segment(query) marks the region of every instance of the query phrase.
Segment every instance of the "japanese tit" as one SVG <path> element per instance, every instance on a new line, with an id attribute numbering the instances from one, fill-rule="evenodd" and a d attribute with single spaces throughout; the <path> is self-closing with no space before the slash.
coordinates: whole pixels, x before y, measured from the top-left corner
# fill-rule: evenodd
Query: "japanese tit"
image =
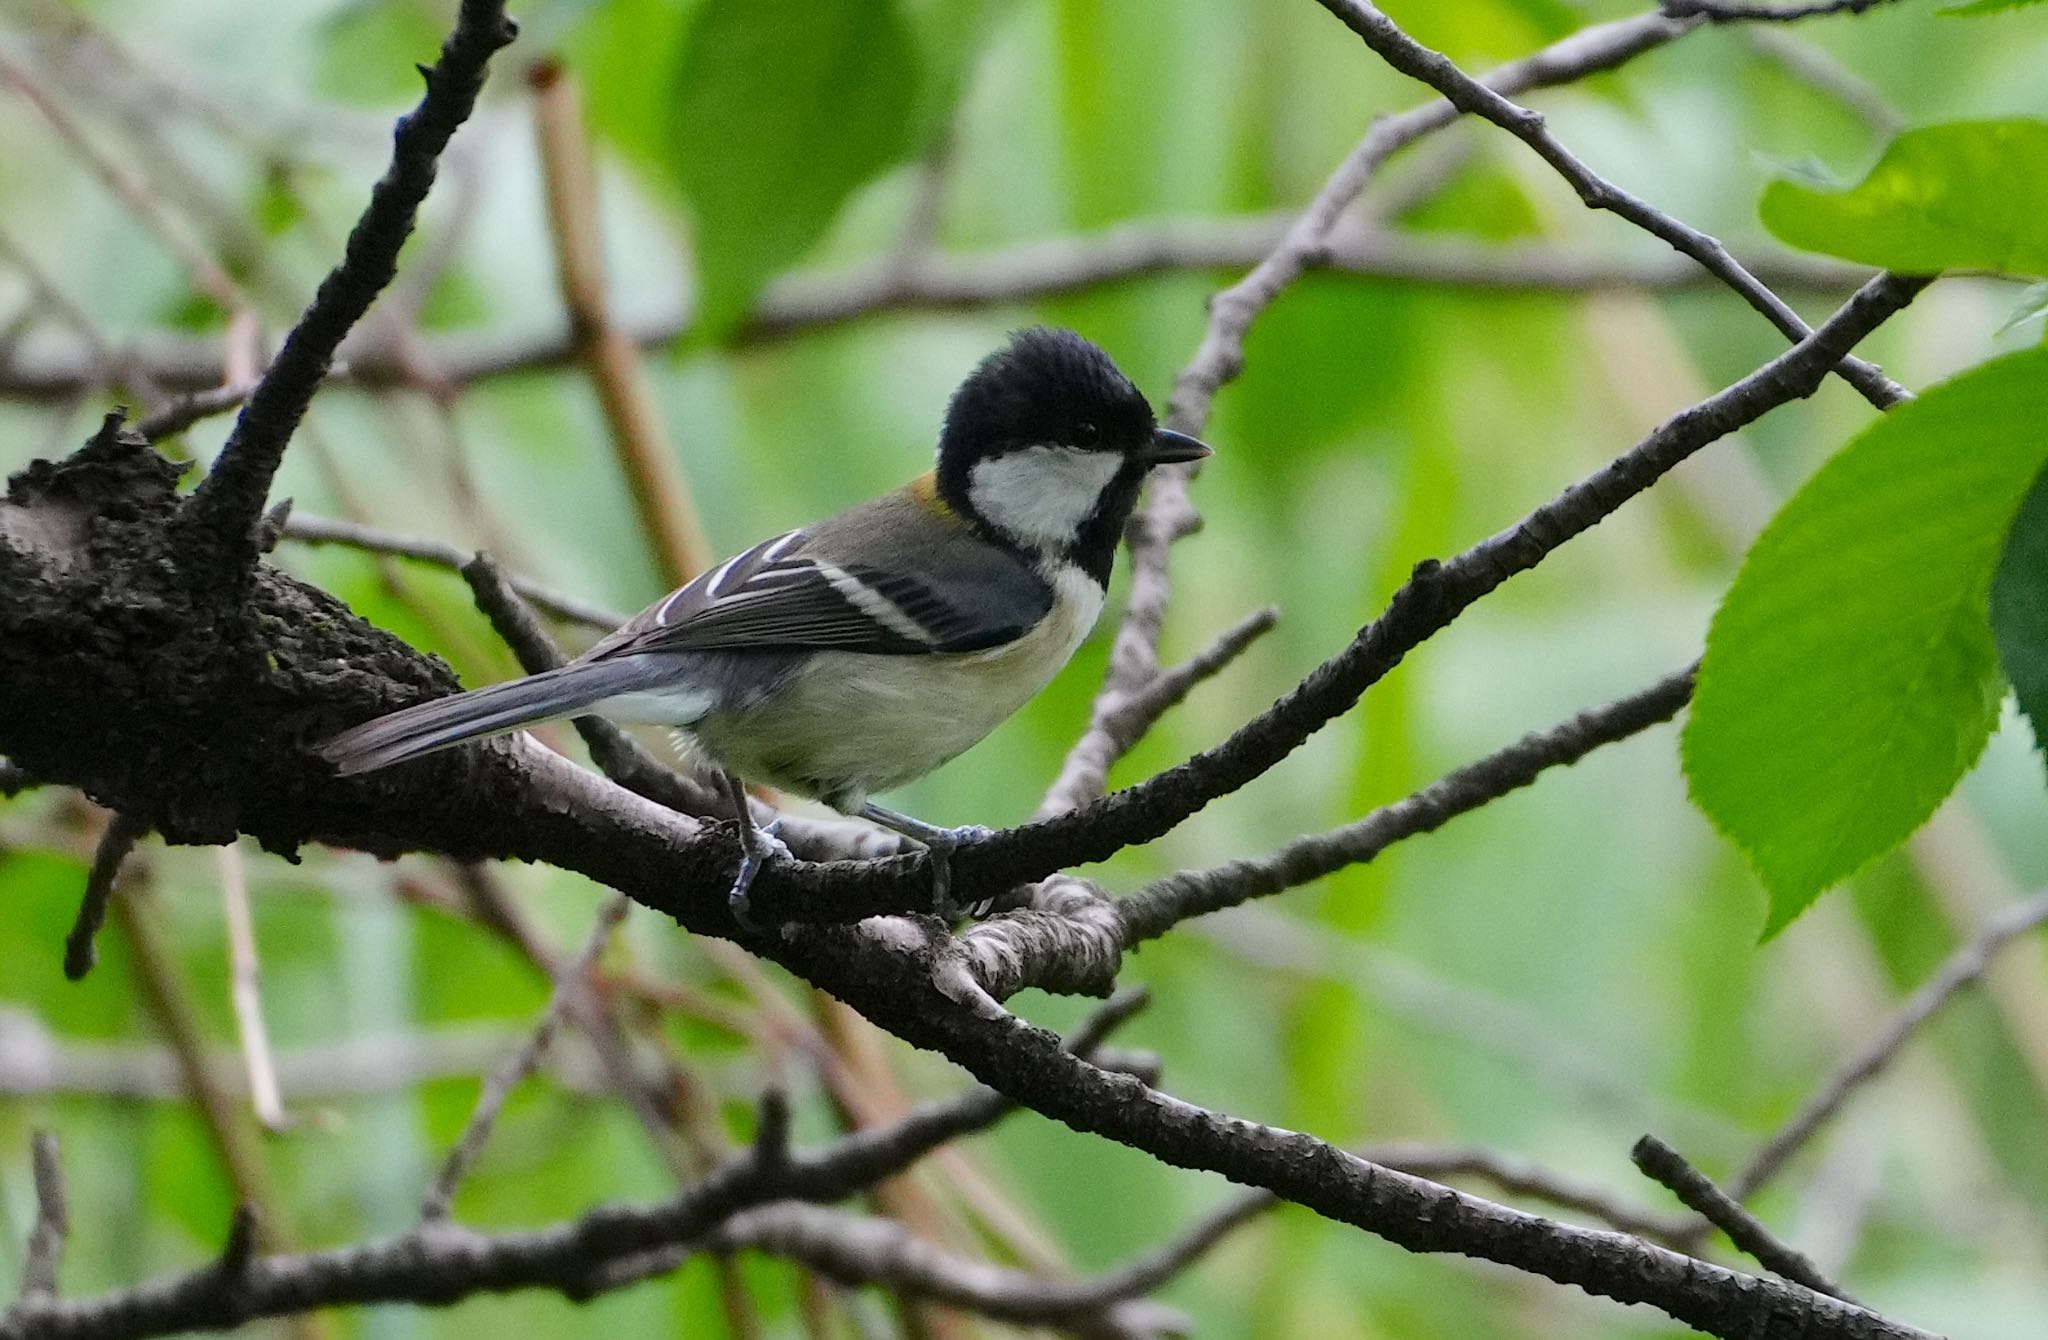
<path id="1" fill-rule="evenodd" d="M 652 605 L 575 660 L 555 670 L 410 707 L 340 733 L 317 748 L 343 774 L 367 772 L 467 741 L 579 714 L 674 727 L 719 771 L 741 822 L 747 851 L 730 896 L 744 922 L 747 887 L 774 844 L 752 824 L 740 779 L 768 783 L 897 830 L 932 849 L 938 910 L 950 915 L 947 855 L 989 830 L 938 828 L 874 804 L 869 797 L 921 777 L 975 744 L 1047 684 L 1088 634 L 1102 608 L 1116 547 L 1149 469 L 1210 454 L 1199 440 L 1158 426 L 1147 400 L 1099 347 L 1069 330 L 1022 330 L 972 372 L 949 401 L 934 469 L 895 492 L 753 546 Z"/>

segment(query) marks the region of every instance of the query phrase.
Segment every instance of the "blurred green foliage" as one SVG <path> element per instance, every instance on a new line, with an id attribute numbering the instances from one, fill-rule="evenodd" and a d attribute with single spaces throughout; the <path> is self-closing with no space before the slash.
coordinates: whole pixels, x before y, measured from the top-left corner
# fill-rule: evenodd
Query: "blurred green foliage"
<path id="1" fill-rule="evenodd" d="M 1654 731 L 1356 870 L 1147 946 L 1126 969 L 1156 997 L 1127 1040 L 1160 1053 L 1174 1093 L 1337 1140 L 1489 1143 L 1661 1209 L 1625 1156 L 1648 1128 L 1724 1175 L 2006 894 L 2048 877 L 2039 769 L 2023 724 L 2008 716 L 1961 789 L 1965 835 L 1882 858 L 1759 950 L 1765 893 L 1740 856 L 1688 804 L 1672 729 Z M 399 288 L 374 316 L 482 346 L 550 339 L 561 325 L 520 63 L 563 54 L 608 150 L 603 192 L 614 294 L 624 317 L 655 327 L 697 302 L 731 315 L 778 270 L 833 271 L 887 255 L 926 188 L 910 156 L 945 146 L 935 243 L 966 255 L 1129 221 L 1259 213 L 1301 205 L 1375 115 L 1420 99 L 1314 5 L 1177 0 L 927 0 L 890 9 L 892 89 L 826 50 L 790 63 L 791 85 L 720 66 L 725 131 L 678 130 L 679 76 L 725 0 L 536 0 L 432 200 Z M 1217 739 L 1343 644 L 1417 561 L 1490 535 L 1783 343 L 1727 292 L 1572 294 L 1328 275 L 1308 277 L 1259 322 L 1206 434 L 1220 451 L 1195 490 L 1207 524 L 1178 550 L 1167 654 L 1184 656 L 1253 607 L 1280 605 L 1281 627 L 1166 721 L 1114 775 L 1121 785 Z M 1461 620 L 1270 777 L 1097 873 L 1116 889 L 1341 823 L 1505 742 L 1684 665 L 1762 520 L 1872 415 L 1838 384 L 1731 439 Z M 23 3 L 0 14 L 0 38 L 212 249 L 256 227 L 261 261 L 234 269 L 270 332 L 288 323 L 337 249 L 450 11 L 436 0 L 224 6 L 194 0 Z M 1757 1207 L 1880 1308 L 1961 1337 L 2034 1337 L 2048 1305 L 2048 1073 L 2040 954 L 2019 946 L 1996 994 L 1956 1006 Z M 1738 27 L 1706 28 L 1589 84 L 1533 97 L 1566 143 L 1615 180 L 1748 254 L 1770 245 L 1756 208 L 1779 161 L 1874 162 L 1893 131 L 1869 98 L 1912 123 L 2048 115 L 2048 23 L 2037 8 L 1960 23 L 1905 1 L 1773 35 L 1869 82 L 1847 93 Z M 897 312 L 782 342 L 655 353 L 649 364 L 680 466 L 722 551 L 845 505 L 922 470 L 947 391 L 1009 327 L 1045 319 L 1082 328 L 1162 402 L 1227 271 L 1180 271 L 990 312 Z M 305 508 L 490 550 L 511 567 L 622 610 L 659 595 L 593 392 L 578 373 L 552 369 L 481 381 L 452 401 L 418 390 L 323 394 L 278 483 Z M 547 993 L 533 964 L 467 916 L 446 868 L 313 851 L 299 867 L 247 851 L 266 1010 L 281 1055 L 364 1038 L 401 1046 L 484 1025 L 516 1038 Z M 1164 1294 L 1215 1337 L 1648 1336 L 1672 1327 L 1529 1280 L 1406 1253 L 1291 1210 L 1246 1229 Z M 0 1272 L 26 1233 L 28 1128 L 60 1129 L 74 1196 L 67 1290 L 105 1289 L 209 1258 L 232 1200 L 201 1126 L 184 1104 L 80 1090 L 0 1099 Z M 17 99 L 0 99 L 0 229 L 62 304 L 0 259 L 0 313 L 35 304 L 23 356 L 147 346 L 186 312 L 221 336 L 171 252 Z M 77 798 L 35 792 L 0 806 L 0 1019 L 59 1050 L 160 1045 L 118 933 L 80 986 L 56 968 L 97 820 Z M 293 1104 L 315 1118 L 262 1143 L 301 1241 L 328 1245 L 402 1228 L 477 1089 L 459 1077 Z M 639 1125 L 565 1061 L 520 1092 L 456 1208 L 480 1225 L 531 1224 L 673 1185 Z M 1080 1269 L 1151 1247 L 1228 1190 L 1022 1115 L 966 1148 Z M 1442 180 L 1389 225 L 1421 236 L 1656 258 L 1656 244 L 1580 203 L 1521 148 L 1476 125 L 1389 165 L 1381 197 Z M 721 1334 L 717 1278 L 701 1264 L 579 1310 L 539 1293 L 337 1317 L 341 1335 Z M 898 799 L 933 821 L 1007 823 L 1027 816 L 1082 722 L 1106 656 L 1107 622 L 1064 677 L 988 742 Z M 481 682 L 512 672 L 456 578 L 344 551 L 284 546 L 276 560 Z M 2014 287 L 1963 278 L 1941 283 L 1866 348 L 1915 388 L 2039 338 L 2029 326 L 1999 333 Z M 226 1067 L 237 1071 L 216 865 L 208 853 L 147 849 L 138 870 Z M 1606 0 L 1411 0 L 1388 11 L 1474 69 L 1632 9 Z M 768 1058 L 689 1012 L 650 1008 L 641 1048 L 670 1047 L 721 1117 L 773 1077 L 792 1085 L 809 1136 L 832 1130 L 829 1107 L 802 1057 Z M 635 912 L 614 965 L 744 1011 L 747 996 L 706 948 Z M 82 441 L 109 398 L 0 402 L 0 453 L 9 467 Z M 499 872 L 536 934 L 560 949 L 579 941 L 601 894 L 558 871 Z M 794 1271 L 747 1267 L 773 1333 L 794 1333 Z M 944 1064 L 895 1051 L 912 1093 L 958 1087 Z M 1050 1026 L 1072 1023 L 1084 1004 L 1026 996 L 1017 1008 Z M 839 0 L 834 23 L 871 45 L 870 10 Z M 185 439 L 204 461 L 226 429 L 213 420 Z"/>

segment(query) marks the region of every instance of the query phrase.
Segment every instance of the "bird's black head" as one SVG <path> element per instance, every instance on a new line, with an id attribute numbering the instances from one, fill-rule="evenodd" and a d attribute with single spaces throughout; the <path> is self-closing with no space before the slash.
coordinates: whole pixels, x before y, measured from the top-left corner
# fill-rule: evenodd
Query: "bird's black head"
<path id="1" fill-rule="evenodd" d="M 1194 439 L 1159 428 L 1147 400 L 1099 347 L 1071 331 L 1038 327 L 1017 332 L 1006 347 L 987 357 L 957 390 L 950 403 L 938 450 L 937 491 L 948 505 L 983 528 L 1032 553 L 1075 562 L 1106 583 L 1117 542 L 1147 471 L 1155 465 L 1207 456 L 1209 450 Z"/>

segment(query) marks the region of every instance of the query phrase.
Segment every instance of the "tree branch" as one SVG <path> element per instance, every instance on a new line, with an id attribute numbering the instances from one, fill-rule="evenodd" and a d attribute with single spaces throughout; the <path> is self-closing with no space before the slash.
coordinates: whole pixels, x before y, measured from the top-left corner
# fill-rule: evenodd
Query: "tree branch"
<path id="1" fill-rule="evenodd" d="M 255 559 L 254 528 L 264 509 L 270 480 L 341 342 L 396 273 L 397 258 L 436 174 L 438 156 L 474 107 L 491 54 L 512 41 L 518 29 L 504 13 L 502 0 L 462 0 L 456 25 L 443 46 L 438 64 L 422 71 L 428 89 L 417 107 L 397 123 L 390 166 L 373 189 L 369 204 L 348 238 L 343 259 L 321 284 L 313 300 L 255 386 L 212 470 L 198 487 L 181 522 L 206 571 L 217 577 L 244 570 Z"/>
<path id="2" fill-rule="evenodd" d="M 57 1135 L 44 1129 L 32 1134 L 31 1146 L 37 1212 L 25 1251 L 17 1307 L 31 1300 L 57 1296 L 61 1259 L 69 1224 L 66 1187 Z"/>
<path id="3" fill-rule="evenodd" d="M 97 963 L 96 937 L 104 924 L 112 893 L 124 862 L 149 827 L 138 819 L 118 811 L 112 815 L 96 846 L 75 921 L 64 942 L 63 969 L 67 980 L 81 981 Z"/>
<path id="4" fill-rule="evenodd" d="M 1451 773 L 1426 788 L 1333 831 L 1299 839 L 1267 857 L 1237 861 L 1211 870 L 1179 872 L 1116 903 L 1124 947 L 1161 935 L 1181 922 L 1324 877 L 1346 866 L 1369 861 L 1394 843 L 1438 828 L 1451 819 L 1480 808 L 1532 782 L 1549 768 L 1574 764 L 1598 748 L 1631 737 L 1676 715 L 1690 699 L 1696 666 L 1690 666 L 1640 692 L 1580 714 L 1552 728 L 1529 735 L 1487 757 Z"/>
<path id="5" fill-rule="evenodd" d="M 1789 22 L 1844 13 L 1858 16 L 1882 4 L 1887 0 L 1816 0 L 1812 3 L 1778 6 L 1726 2 L 1726 0 L 1661 0 L 1661 11 L 1674 18 L 1700 17 L 1717 24 L 1735 22 Z"/>
<path id="6" fill-rule="evenodd" d="M 1881 1031 L 1851 1057 L 1757 1150 L 1746 1165 L 1728 1181 L 1727 1193 L 1739 1201 L 1747 1199 L 1775 1179 L 1785 1166 L 1838 1112 L 1854 1093 L 1879 1075 L 1920 1028 L 1959 990 L 1978 981 L 2002 949 L 2019 937 L 2048 922 L 2048 893 L 2015 904 L 1987 923 L 1976 936 L 1947 959 L 1937 972 L 1911 995 Z"/>
<path id="7" fill-rule="evenodd" d="M 1743 297 L 1790 340 L 1804 340 L 1811 330 L 1797 314 L 1746 270 L 1716 239 L 1688 226 L 1595 173 L 1548 131 L 1543 117 L 1510 101 L 1504 94 L 1468 76 L 1444 56 L 1417 43 L 1367 0 L 1318 0 L 1393 68 L 1433 87 L 1460 109 L 1492 122 L 1524 142 L 1573 186 L 1587 207 L 1613 212 L 1689 256 Z M 1884 410 L 1907 394 L 1872 364 L 1844 355 L 1838 372 L 1876 407 Z"/>
<path id="8" fill-rule="evenodd" d="M 1671 1147 L 1653 1135 L 1644 1134 L 1631 1151 L 1631 1159 L 1644 1174 L 1669 1189 L 1681 1202 L 1719 1229 L 1739 1248 L 1772 1272 L 1814 1290 L 1853 1303 L 1857 1301 L 1825 1275 L 1810 1258 L 1779 1240 L 1766 1226 Z"/>
<path id="9" fill-rule="evenodd" d="M 487 1077 L 472 1115 L 445 1157 L 422 1203 L 421 1218 L 427 1222 L 447 1219 L 456 1189 L 476 1161 L 512 1091 L 535 1071 L 577 998 L 588 991 L 590 973 L 632 903 L 621 895 L 612 895 L 601 908 L 580 951 L 559 967 L 554 988 L 540 1019 L 523 1042 Z"/>
<path id="10" fill-rule="evenodd" d="M 669 1200 L 642 1206 L 605 1205 L 568 1222 L 524 1232 L 488 1236 L 439 1219 L 403 1234 L 350 1247 L 294 1254 L 250 1256 L 247 1230 L 232 1234 L 220 1262 L 124 1290 L 86 1299 L 25 1298 L 0 1320 L 0 1340 L 114 1340 L 238 1326 L 253 1318 L 294 1314 L 326 1306 L 398 1301 L 439 1306 L 482 1292 L 551 1287 L 573 1298 L 587 1297 L 609 1263 L 695 1239 L 744 1209 L 781 1200 L 822 1203 L 845 1199 L 916 1162 L 940 1144 L 985 1128 L 1016 1106 L 989 1089 L 974 1089 L 950 1100 L 924 1105 L 890 1126 L 849 1134 L 810 1154 L 785 1149 L 767 1121 L 763 1138 Z M 1075 1045 L 1096 1043 L 1130 1007 L 1121 1002 L 1076 1033 Z"/>

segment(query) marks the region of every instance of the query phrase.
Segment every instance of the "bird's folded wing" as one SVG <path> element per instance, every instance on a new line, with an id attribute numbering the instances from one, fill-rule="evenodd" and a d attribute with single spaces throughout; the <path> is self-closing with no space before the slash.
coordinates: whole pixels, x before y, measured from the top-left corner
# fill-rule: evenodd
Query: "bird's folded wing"
<path id="1" fill-rule="evenodd" d="M 765 650 L 837 650 L 893 655 L 977 650 L 1004 644 L 1025 633 L 1050 607 L 1051 591 L 1037 574 L 1002 551 L 954 548 L 950 572 L 943 561 L 913 568 L 861 561 L 860 546 L 846 546 L 837 563 L 820 556 L 811 534 L 800 529 L 766 541 L 704 574 L 646 610 L 591 649 L 585 661 L 650 652 Z"/>

